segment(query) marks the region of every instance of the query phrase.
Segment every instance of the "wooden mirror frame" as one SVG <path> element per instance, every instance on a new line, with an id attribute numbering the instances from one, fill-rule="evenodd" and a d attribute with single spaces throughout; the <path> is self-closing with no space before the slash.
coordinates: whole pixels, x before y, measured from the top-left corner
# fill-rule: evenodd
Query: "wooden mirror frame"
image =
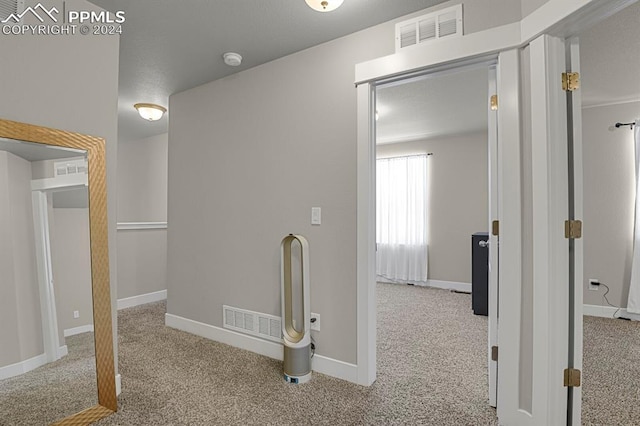
<path id="1" fill-rule="evenodd" d="M 107 208 L 105 140 L 101 138 L 12 121 L 0 119 L 0 138 L 4 138 L 66 148 L 80 149 L 87 151 L 88 165 L 89 219 L 94 332 L 98 399 L 98 404 L 58 421 L 53 425 L 88 425 L 112 414 L 117 411 L 117 402 L 115 384 L 114 348 L 113 341 L 109 264 Z"/>

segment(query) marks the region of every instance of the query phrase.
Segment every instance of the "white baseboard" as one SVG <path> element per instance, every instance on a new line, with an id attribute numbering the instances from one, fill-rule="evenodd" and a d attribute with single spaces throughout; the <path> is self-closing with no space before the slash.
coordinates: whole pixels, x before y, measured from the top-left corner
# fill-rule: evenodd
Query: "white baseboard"
<path id="1" fill-rule="evenodd" d="M 583 307 L 583 316 L 590 316 L 608 318 L 612 318 L 617 309 L 609 306 L 594 305 L 584 304 Z"/>
<path id="2" fill-rule="evenodd" d="M 278 343 L 239 333 L 226 329 L 199 322 L 171 314 L 165 314 L 165 322 L 167 326 L 239 348 L 251 351 L 274 359 L 283 360 L 283 345 Z M 353 364 L 344 362 L 320 355 L 316 354 L 313 358 L 312 363 L 312 369 L 323 374 L 345 380 L 350 382 L 357 383 L 357 366 Z"/>
<path id="3" fill-rule="evenodd" d="M 472 291 L 472 285 L 469 283 L 457 282 L 437 280 L 427 280 L 427 286 L 437 288 L 456 291 L 471 293 Z"/>
<path id="4" fill-rule="evenodd" d="M 638 314 L 632 313 L 627 311 L 627 309 L 622 309 L 620 313 L 619 312 L 619 317 L 626 318 L 635 321 L 640 321 L 640 314 Z"/>
<path id="5" fill-rule="evenodd" d="M 607 306 L 593 305 L 583 304 L 583 315 L 590 316 L 608 318 L 614 318 L 614 314 L 618 311 L 616 317 L 628 319 L 636 321 L 640 321 L 640 315 L 628 312 L 626 308 L 618 308 Z"/>
<path id="6" fill-rule="evenodd" d="M 65 345 L 59 347 L 57 353 L 57 359 L 59 359 L 67 355 L 68 355 L 68 349 L 67 345 Z"/>
<path id="7" fill-rule="evenodd" d="M 89 332 L 93 332 L 94 328 L 93 324 L 90 324 L 86 325 L 63 330 L 64 331 L 64 337 L 67 337 L 83 333 Z"/>
<path id="8" fill-rule="evenodd" d="M 115 377 L 116 396 L 118 396 L 120 395 L 122 390 L 121 379 L 121 374 L 117 374 Z"/>
<path id="9" fill-rule="evenodd" d="M 359 384 L 357 374 L 358 370 L 357 365 L 316 354 L 312 359 L 312 368 L 313 370 L 326 375 L 344 380 L 357 384 Z"/>
<path id="10" fill-rule="evenodd" d="M 163 290 L 159 291 L 116 300 L 117 301 L 117 309 L 119 310 L 132 307 L 168 299 L 167 298 L 167 290 Z"/>
<path id="11" fill-rule="evenodd" d="M 26 373 L 47 363 L 47 358 L 45 353 L 29 358 L 29 359 L 0 368 L 0 380 L 1 380 L 17 376 Z"/>
<path id="12" fill-rule="evenodd" d="M 167 229 L 168 227 L 167 222 L 117 222 L 117 230 L 138 230 L 159 229 Z"/>
<path id="13" fill-rule="evenodd" d="M 465 292 L 471 293 L 472 289 L 472 285 L 469 283 L 457 282 L 438 280 L 432 280 L 430 279 L 425 282 L 419 281 L 411 281 L 399 282 L 395 281 L 379 276 L 376 277 L 378 282 L 394 284 L 411 284 L 416 286 L 429 287 L 450 290 Z"/>

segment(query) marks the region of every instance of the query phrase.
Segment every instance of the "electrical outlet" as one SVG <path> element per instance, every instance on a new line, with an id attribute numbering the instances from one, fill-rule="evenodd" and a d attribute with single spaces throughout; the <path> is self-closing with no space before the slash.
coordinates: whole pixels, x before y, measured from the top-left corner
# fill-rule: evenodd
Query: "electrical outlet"
<path id="1" fill-rule="evenodd" d="M 589 290 L 594 291 L 598 291 L 600 287 L 600 283 L 598 279 L 589 279 Z"/>
<path id="2" fill-rule="evenodd" d="M 311 313 L 311 330 L 316 331 L 320 331 L 320 315 L 316 313 Z"/>
<path id="3" fill-rule="evenodd" d="M 79 311 L 74 311 L 73 313 L 73 317 L 74 319 L 78 319 L 80 316 Z"/>

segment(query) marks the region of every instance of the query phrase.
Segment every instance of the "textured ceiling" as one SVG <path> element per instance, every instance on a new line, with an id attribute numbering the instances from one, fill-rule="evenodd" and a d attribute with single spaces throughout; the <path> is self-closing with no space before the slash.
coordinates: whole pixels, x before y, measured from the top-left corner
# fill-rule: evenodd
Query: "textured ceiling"
<path id="1" fill-rule="evenodd" d="M 120 41 L 119 138 L 132 140 L 167 132 L 167 117 L 155 123 L 145 122 L 138 117 L 132 105 L 137 102 L 151 102 L 166 106 L 170 95 L 348 34 L 444 2 L 444 0 L 348 0 L 338 9 L 329 13 L 320 13 L 309 8 L 303 0 L 90 0 L 95 4 L 112 12 L 124 10 L 126 19 Z M 244 58 L 243 64 L 236 69 L 225 65 L 221 56 L 228 51 L 239 52 Z"/>
<path id="2" fill-rule="evenodd" d="M 28 161 L 35 161 L 50 160 L 76 157 L 84 155 L 83 151 L 50 146 L 34 143 L 0 138 L 0 151 L 7 151 Z"/>
<path id="3" fill-rule="evenodd" d="M 621 102 L 636 100 L 640 100 L 640 1 L 588 29 L 579 35 L 580 41 L 581 76 L 581 85 L 583 105 L 588 106 Z"/>
<path id="4" fill-rule="evenodd" d="M 441 3 L 445 0 L 348 0 L 336 11 L 325 14 L 313 11 L 301 0 L 91 0 L 97 5 L 111 11 L 125 10 L 126 16 L 120 46 L 119 136 L 122 140 L 134 140 L 167 132 L 167 117 L 153 124 L 140 119 L 132 106 L 137 102 L 151 102 L 166 106 L 170 95 L 345 35 Z M 582 95 L 585 106 L 640 99 L 640 81 L 637 77 L 640 66 L 640 2 L 581 33 Z M 379 133 L 382 140 L 433 131 L 427 119 L 420 130 L 415 117 L 432 117 L 439 114 L 440 120 L 432 120 L 452 131 L 474 130 L 480 121 L 472 118 L 456 122 L 454 116 L 444 117 L 451 90 L 443 89 L 436 109 L 413 97 L 409 106 L 391 106 L 392 98 L 384 101 L 399 121 L 400 110 L 407 113 L 407 123 L 385 121 L 388 117 L 380 116 Z M 222 53 L 233 50 L 244 56 L 243 64 L 236 69 L 223 64 Z M 457 101 L 458 116 L 473 117 L 471 105 Z M 470 88 L 471 80 L 462 82 L 468 90 L 476 92 L 487 88 L 485 79 L 478 88 Z M 404 101 L 406 97 L 399 93 L 397 99 Z"/>
<path id="5" fill-rule="evenodd" d="M 487 130 L 488 120 L 488 66 L 478 68 L 418 79 L 402 84 L 398 84 L 385 88 L 378 88 L 376 96 L 378 117 L 376 131 L 378 144 L 434 138 L 446 135 L 458 134 Z"/>

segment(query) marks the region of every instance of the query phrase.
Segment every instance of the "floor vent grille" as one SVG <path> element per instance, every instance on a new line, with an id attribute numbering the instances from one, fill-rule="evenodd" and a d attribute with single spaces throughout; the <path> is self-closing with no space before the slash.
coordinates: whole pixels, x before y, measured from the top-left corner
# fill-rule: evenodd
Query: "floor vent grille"
<path id="1" fill-rule="evenodd" d="M 281 318 L 276 316 L 251 311 L 224 305 L 223 306 L 223 323 L 224 327 L 232 330 L 278 342 L 282 342 Z"/>

